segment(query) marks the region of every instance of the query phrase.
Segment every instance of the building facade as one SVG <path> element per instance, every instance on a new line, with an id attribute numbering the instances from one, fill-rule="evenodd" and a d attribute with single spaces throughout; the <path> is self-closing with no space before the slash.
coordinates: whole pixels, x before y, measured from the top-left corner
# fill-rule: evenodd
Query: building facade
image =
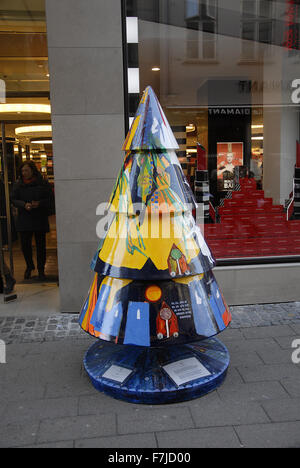
<path id="1" fill-rule="evenodd" d="M 216 276 L 229 304 L 267 303 L 299 300 L 300 244 L 298 181 L 300 125 L 299 119 L 300 97 L 299 47 L 300 8 L 294 0 L 109 0 L 41 0 L 38 11 L 44 9 L 48 48 L 57 232 L 61 310 L 66 313 L 79 311 L 92 276 L 89 265 L 99 242 L 95 228 L 103 214 L 98 205 L 108 200 L 123 159 L 121 148 L 142 91 L 148 85 L 152 86 L 162 105 L 180 145 L 179 157 L 194 192 L 200 187 L 196 172 L 200 145 L 202 149 L 202 169 L 207 175 L 207 204 L 209 212 L 203 229 L 208 243 L 218 261 Z M 32 10 L 37 2 L 32 0 Z"/>

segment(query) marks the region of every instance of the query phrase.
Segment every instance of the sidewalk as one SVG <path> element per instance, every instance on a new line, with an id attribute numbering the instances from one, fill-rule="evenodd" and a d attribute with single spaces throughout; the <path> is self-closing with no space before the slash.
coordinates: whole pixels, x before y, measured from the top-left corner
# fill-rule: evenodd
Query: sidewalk
<path id="1" fill-rule="evenodd" d="M 130 404 L 113 399 L 95 391 L 82 368 L 83 355 L 94 340 L 81 331 L 76 323 L 78 316 L 54 313 L 42 316 L 23 314 L 20 306 L 17 314 L 4 317 L 2 307 L 0 317 L 0 338 L 7 343 L 7 364 L 0 364 L 1 391 L 0 396 L 0 447 L 74 447 L 133 448 L 252 447 L 300 447 L 300 366 L 292 363 L 292 342 L 300 336 L 300 303 L 275 305 L 232 307 L 233 321 L 231 328 L 220 335 L 220 339 L 227 345 L 231 355 L 231 364 L 227 379 L 219 390 L 200 399 L 174 405 L 150 406 Z"/>

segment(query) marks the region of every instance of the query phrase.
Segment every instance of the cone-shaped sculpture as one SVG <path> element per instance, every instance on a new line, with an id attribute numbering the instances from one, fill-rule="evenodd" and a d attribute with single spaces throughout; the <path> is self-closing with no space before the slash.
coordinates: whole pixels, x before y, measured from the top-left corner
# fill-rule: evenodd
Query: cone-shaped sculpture
<path id="1" fill-rule="evenodd" d="M 152 89 L 148 87 L 144 93 L 134 121 L 125 142 L 123 149 L 128 152 L 108 206 L 110 217 L 107 232 L 103 237 L 93 263 L 95 276 L 79 320 L 82 329 L 100 340 L 87 353 L 84 365 L 95 387 L 117 398 L 135 402 L 156 404 L 195 398 L 215 389 L 225 377 L 229 363 L 229 357 L 226 349 L 218 340 L 211 338 L 227 328 L 231 320 L 230 313 L 212 272 L 215 262 L 192 215 L 196 203 L 174 152 L 177 144 L 166 118 Z M 111 341 L 115 346 L 105 345 L 105 341 Z M 195 346 L 187 343 L 199 342 Z"/>

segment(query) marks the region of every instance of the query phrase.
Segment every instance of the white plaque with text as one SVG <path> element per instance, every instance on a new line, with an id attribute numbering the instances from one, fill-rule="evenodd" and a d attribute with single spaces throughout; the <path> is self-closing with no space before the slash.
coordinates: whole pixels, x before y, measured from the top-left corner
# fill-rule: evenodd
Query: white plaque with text
<path id="1" fill-rule="evenodd" d="M 101 376 L 103 377 L 117 382 L 122 383 L 127 379 L 132 372 L 132 370 L 118 366 L 114 365 L 113 365 Z"/>
<path id="2" fill-rule="evenodd" d="M 170 364 L 162 367 L 178 387 L 184 384 L 201 378 L 210 376 L 211 374 L 195 357 L 186 359 Z"/>

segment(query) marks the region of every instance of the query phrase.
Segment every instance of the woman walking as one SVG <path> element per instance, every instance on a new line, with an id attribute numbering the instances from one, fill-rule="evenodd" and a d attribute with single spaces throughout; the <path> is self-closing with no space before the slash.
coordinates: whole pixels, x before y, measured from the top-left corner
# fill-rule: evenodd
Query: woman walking
<path id="1" fill-rule="evenodd" d="M 37 259 L 37 266 L 40 281 L 45 279 L 46 247 L 46 233 L 49 232 L 49 224 L 48 217 L 52 192 L 51 186 L 42 176 L 35 165 L 32 161 L 25 161 L 20 168 L 21 176 L 14 186 L 12 196 L 12 203 L 18 210 L 18 215 L 16 225 L 16 229 L 20 234 L 22 250 L 26 264 L 24 279 L 30 279 L 31 273 L 35 268 L 32 256 L 32 237 L 35 236 Z"/>

